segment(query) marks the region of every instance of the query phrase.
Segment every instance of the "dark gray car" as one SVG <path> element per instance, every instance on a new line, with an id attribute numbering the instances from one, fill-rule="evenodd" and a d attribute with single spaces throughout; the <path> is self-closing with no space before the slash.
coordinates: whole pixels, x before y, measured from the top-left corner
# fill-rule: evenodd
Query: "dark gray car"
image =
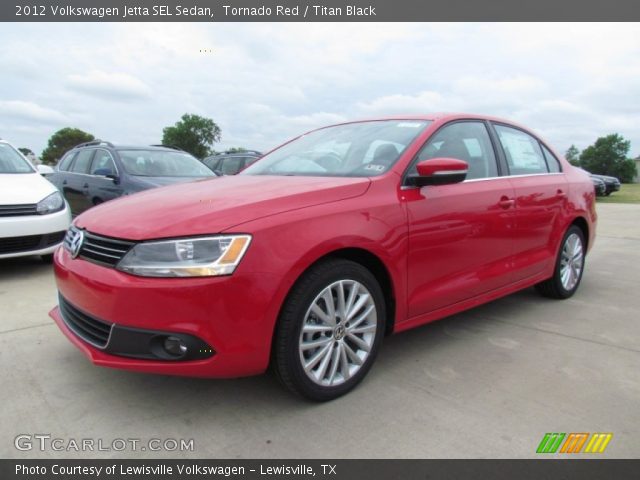
<path id="1" fill-rule="evenodd" d="M 218 175 L 235 175 L 245 168 L 251 165 L 261 157 L 263 153 L 253 150 L 229 151 L 211 156 L 203 160 L 203 163 Z"/>
<path id="2" fill-rule="evenodd" d="M 94 140 L 77 146 L 65 154 L 56 167 L 55 172 L 47 178 L 63 193 L 70 206 L 73 215 L 77 215 L 93 206 L 118 197 L 165 185 L 209 177 L 215 177 L 215 174 L 194 157 L 187 153 L 174 147 L 162 146 L 117 146 L 109 142 Z"/>

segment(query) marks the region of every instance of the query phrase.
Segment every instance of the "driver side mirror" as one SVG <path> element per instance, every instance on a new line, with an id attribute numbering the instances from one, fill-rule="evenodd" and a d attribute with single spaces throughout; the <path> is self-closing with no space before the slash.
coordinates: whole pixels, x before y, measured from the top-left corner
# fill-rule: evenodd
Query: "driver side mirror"
<path id="1" fill-rule="evenodd" d="M 96 169 L 93 173 L 98 176 L 102 176 L 108 178 L 112 180 L 113 180 L 114 185 L 119 183 L 119 179 L 117 175 L 109 168 L 98 168 L 100 169 Z"/>
<path id="2" fill-rule="evenodd" d="M 420 187 L 430 185 L 441 185 L 457 183 L 464 181 L 468 171 L 468 166 L 467 162 L 458 159 L 444 158 L 436 158 L 420 161 L 416 166 L 417 174 L 412 174 L 407 177 L 408 185 Z"/>

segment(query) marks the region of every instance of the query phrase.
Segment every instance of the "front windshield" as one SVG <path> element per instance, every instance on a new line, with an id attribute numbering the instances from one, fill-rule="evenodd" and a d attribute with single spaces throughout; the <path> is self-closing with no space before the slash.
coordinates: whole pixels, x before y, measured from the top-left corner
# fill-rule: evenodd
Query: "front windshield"
<path id="1" fill-rule="evenodd" d="M 12 147 L 8 144 L 4 143 L 0 143 L 0 174 L 17 174 L 32 173 L 35 171 L 30 164 Z"/>
<path id="2" fill-rule="evenodd" d="M 268 154 L 240 173 L 242 175 L 290 175 L 313 176 L 365 177 L 381 175 L 390 169 L 396 162 L 402 153 L 427 126 L 431 122 L 423 120 L 383 120 L 345 124 L 321 129 L 302 136 Z"/>
<path id="3" fill-rule="evenodd" d="M 214 176 L 214 173 L 203 164 L 188 153 L 175 151 L 155 150 L 118 150 L 119 154 L 126 172 L 131 175 L 137 176 L 160 177 L 197 177 Z"/>

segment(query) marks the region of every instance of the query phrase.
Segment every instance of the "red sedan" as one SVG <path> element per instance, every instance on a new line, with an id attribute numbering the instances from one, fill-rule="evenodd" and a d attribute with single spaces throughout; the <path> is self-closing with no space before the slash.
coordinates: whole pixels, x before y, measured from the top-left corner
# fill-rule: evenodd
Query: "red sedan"
<path id="1" fill-rule="evenodd" d="M 270 152 L 239 175 L 161 188 L 105 203 L 76 218 L 54 260 L 60 304 L 50 313 L 64 334 L 97 365 L 148 372 L 207 377 L 233 377 L 263 373 L 271 363 L 286 387 L 313 400 L 329 400 L 348 392 L 361 381 L 371 367 L 385 335 L 415 327 L 532 286 L 548 297 L 567 298 L 576 292 L 583 274 L 586 251 L 593 245 L 596 221 L 594 186 L 586 173 L 572 166 L 532 132 L 504 120 L 471 115 L 432 115 L 381 119 L 341 124 L 309 132 Z"/>

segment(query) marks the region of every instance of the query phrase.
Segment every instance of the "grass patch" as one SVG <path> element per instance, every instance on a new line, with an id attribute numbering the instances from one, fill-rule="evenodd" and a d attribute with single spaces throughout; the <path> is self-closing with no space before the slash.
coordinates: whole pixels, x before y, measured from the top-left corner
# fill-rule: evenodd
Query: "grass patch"
<path id="1" fill-rule="evenodd" d="M 640 204 L 640 183 L 632 183 L 630 184 L 622 184 L 620 191 L 611 193 L 608 197 L 602 197 L 604 196 L 597 197 L 597 202 L 604 203 L 617 203 Z"/>

